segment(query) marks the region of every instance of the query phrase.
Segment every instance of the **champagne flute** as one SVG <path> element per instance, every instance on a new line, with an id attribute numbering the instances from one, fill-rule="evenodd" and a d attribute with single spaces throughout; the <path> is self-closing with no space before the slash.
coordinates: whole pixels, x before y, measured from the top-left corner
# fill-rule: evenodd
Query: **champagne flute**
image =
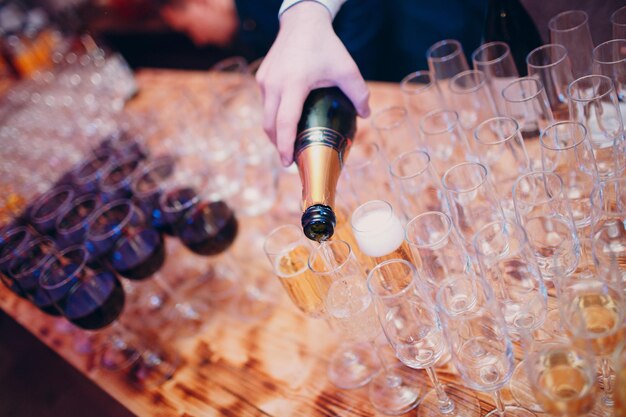
<path id="1" fill-rule="evenodd" d="M 369 389 L 369 398 L 376 409 L 389 414 L 402 414 L 417 406 L 421 389 L 407 384 L 400 372 L 393 368 L 385 367 L 383 359 L 377 360 L 374 354 L 378 352 L 375 342 L 380 330 L 372 298 L 368 291 L 364 273 L 351 251 L 350 245 L 342 241 L 330 241 L 322 244 L 312 252 L 309 258 L 309 268 L 319 276 L 332 275 L 333 281 L 328 290 L 325 301 L 325 305 L 329 318 L 334 325 L 351 344 L 348 348 L 340 350 L 332 356 L 329 371 L 335 373 L 333 380 L 341 376 L 351 375 L 351 379 L 355 381 L 358 374 L 364 374 L 364 381 L 373 382 Z M 372 376 L 370 371 L 378 369 L 378 361 L 383 365 L 384 369 Z"/>
<path id="2" fill-rule="evenodd" d="M 592 73 L 592 57 L 593 43 L 588 22 L 588 16 L 586 12 L 579 10 L 569 10 L 558 14 L 550 19 L 548 25 L 550 32 L 550 39 L 552 43 L 563 45 L 567 50 L 571 60 L 574 78 L 579 78 L 588 75 Z"/>
<path id="3" fill-rule="evenodd" d="M 472 157 L 471 147 L 461 125 L 458 113 L 451 110 L 434 110 L 423 117 L 420 122 L 420 129 L 424 146 L 430 157 L 437 171 L 442 172 L 454 165 Z"/>
<path id="4" fill-rule="evenodd" d="M 443 93 L 444 98 L 448 98 L 448 85 L 447 81 L 459 73 L 470 69 L 469 68 L 461 43 L 456 40 L 448 39 L 437 42 L 428 48 L 426 54 L 429 70 L 432 76 L 439 85 Z"/>
<path id="5" fill-rule="evenodd" d="M 400 360 L 409 367 L 417 369 L 425 369 L 434 387 L 422 400 L 418 412 L 418 417 L 435 416 L 478 416 L 480 412 L 477 399 L 466 402 L 453 402 L 449 395 L 455 387 L 451 384 L 445 386 L 439 381 L 434 367 L 436 362 L 448 351 L 433 300 L 422 285 L 417 270 L 410 262 L 400 259 L 391 259 L 378 264 L 369 274 L 367 282 L 369 290 L 374 298 L 378 317 L 386 337 Z"/>
<path id="6" fill-rule="evenodd" d="M 420 147 L 420 145 L 417 134 L 414 130 L 413 126 L 410 122 L 406 108 L 399 106 L 392 106 L 381 109 L 372 116 L 372 125 L 385 149 L 386 153 L 392 157 L 407 151 Z"/>
<path id="7" fill-rule="evenodd" d="M 405 108 L 408 110 L 414 128 L 418 128 L 419 120 L 422 115 L 434 110 L 445 107 L 442 93 L 439 86 L 429 71 L 417 71 L 407 75 L 401 80 L 400 87 L 403 96 Z"/>
<path id="8" fill-rule="evenodd" d="M 522 408 L 504 405 L 500 391 L 509 381 L 513 375 L 514 363 L 513 347 L 493 293 L 483 280 L 472 275 L 458 275 L 450 277 L 442 283 L 437 293 L 436 304 L 441 318 L 446 339 L 449 344 L 455 366 L 464 381 L 470 388 L 485 392 L 492 392 L 497 408 L 486 414 L 487 417 L 498 416 L 532 417 L 536 415 Z"/>
<path id="9" fill-rule="evenodd" d="M 612 29 L 613 39 L 626 39 L 626 6 L 623 6 L 612 13 L 610 20 L 612 24 Z"/>
<path id="10" fill-rule="evenodd" d="M 594 73 L 601 74 L 610 77 L 614 84 L 620 103 L 623 103 L 626 99 L 626 39 L 617 39 L 617 38 L 598 45 L 593 51 L 594 69 Z M 626 116 L 626 112 L 622 111 L 622 121 Z"/>
<path id="11" fill-rule="evenodd" d="M 456 75 L 450 79 L 450 92 L 449 99 L 451 107 L 458 113 L 460 124 L 467 134 L 471 135 L 477 125 L 485 120 L 497 115 L 497 111 L 495 103 L 488 84 L 486 75 L 481 70 L 467 70 Z M 472 142 L 469 149 L 473 149 Z"/>
<path id="12" fill-rule="evenodd" d="M 473 66 L 475 70 L 481 71 L 485 74 L 491 94 L 495 101 L 498 116 L 506 115 L 505 108 L 501 93 L 504 87 L 519 77 L 519 75 L 508 44 L 504 42 L 490 42 L 482 45 L 475 50 L 472 55 Z"/>

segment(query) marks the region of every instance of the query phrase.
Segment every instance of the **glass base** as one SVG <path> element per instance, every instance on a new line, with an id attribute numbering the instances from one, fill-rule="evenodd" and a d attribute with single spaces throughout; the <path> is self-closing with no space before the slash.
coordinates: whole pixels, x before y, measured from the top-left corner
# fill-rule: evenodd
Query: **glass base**
<path id="1" fill-rule="evenodd" d="M 369 399 L 375 409 L 380 412 L 387 415 L 398 415 L 406 413 L 416 407 L 420 401 L 420 394 L 424 392 L 424 387 L 421 386 L 419 375 L 413 370 L 402 365 L 394 365 L 376 374 L 369 384 Z"/>
<path id="2" fill-rule="evenodd" d="M 353 389 L 361 387 L 369 383 L 379 368 L 379 362 L 371 345 L 367 344 L 352 344 L 343 346 L 332 354 L 328 367 L 327 374 L 329 379 L 332 384 L 341 389 Z"/>
<path id="3" fill-rule="evenodd" d="M 514 406 L 506 406 L 504 409 L 504 417 L 538 417 L 534 413 L 523 408 Z M 501 413 L 496 409 L 495 409 L 485 415 L 485 417 L 501 417 Z"/>
<path id="4" fill-rule="evenodd" d="M 442 387 L 451 400 L 452 398 L 455 406 L 450 410 L 442 410 L 435 390 L 430 390 L 422 400 L 418 409 L 418 417 L 481 417 L 481 410 L 479 401 L 471 392 L 465 388 L 450 384 L 447 384 Z"/>
<path id="5" fill-rule="evenodd" d="M 535 398 L 527 376 L 524 361 L 521 361 L 516 367 L 509 383 L 509 389 L 514 400 L 522 407 L 533 412 L 538 412 L 543 413 L 544 411 Z"/>

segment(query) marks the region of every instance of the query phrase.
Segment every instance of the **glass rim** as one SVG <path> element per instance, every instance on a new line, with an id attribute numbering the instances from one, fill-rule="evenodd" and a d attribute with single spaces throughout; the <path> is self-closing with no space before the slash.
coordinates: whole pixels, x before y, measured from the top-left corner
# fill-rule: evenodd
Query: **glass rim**
<path id="1" fill-rule="evenodd" d="M 609 65 L 621 63 L 626 61 L 626 53 L 623 57 L 608 61 L 603 60 L 598 57 L 600 50 L 605 48 L 614 44 L 618 44 L 622 43 L 624 48 L 626 48 L 626 39 L 612 39 L 602 43 L 596 46 L 592 51 L 593 59 L 596 63 L 605 65 Z M 623 25 L 626 26 L 626 23 Z"/>
<path id="2" fill-rule="evenodd" d="M 451 219 L 446 213 L 438 211 L 427 211 L 416 216 L 411 219 L 407 224 L 405 228 L 405 239 L 409 245 L 418 248 L 428 248 L 439 245 L 445 240 L 449 238 L 452 233 L 453 229 L 453 224 Z M 444 220 L 445 225 L 447 225 L 447 231 L 439 239 L 434 242 L 426 244 L 420 244 L 409 238 L 409 229 L 416 223 L 423 220 L 423 218 L 429 217 L 433 217 L 435 216 Z"/>
<path id="3" fill-rule="evenodd" d="M 626 18 L 626 6 L 623 6 L 611 13 L 610 20 L 613 25 L 620 26 L 626 26 L 626 19 L 623 23 L 617 22 L 616 23 L 616 19 L 619 13 L 624 13 Z"/>
<path id="4" fill-rule="evenodd" d="M 562 33 L 576 30 L 580 28 L 588 23 L 588 15 L 585 11 L 581 10 L 568 10 L 561 12 L 551 18 L 548 23 L 548 27 L 550 31 L 558 32 Z M 555 27 L 558 22 L 556 21 L 567 15 L 574 15 L 579 16 L 583 18 L 582 22 L 575 25 L 571 27 L 564 29 L 558 29 Z"/>
<path id="5" fill-rule="evenodd" d="M 32 213 L 31 217 L 35 223 L 42 223 L 51 220 L 59 210 L 64 211 L 63 209 L 66 204 L 71 204 L 75 196 L 75 191 L 70 185 L 63 185 L 62 186 L 54 187 L 38 197 L 35 201 L 32 207 Z M 39 211 L 49 198 L 66 192 L 67 195 L 63 202 L 56 208 L 49 213 L 42 216 L 37 215 Z"/>
<path id="6" fill-rule="evenodd" d="M 108 238 L 122 229 L 126 226 L 136 211 L 137 210 L 132 202 L 126 199 L 119 199 L 111 202 L 100 207 L 88 216 L 88 224 L 86 232 L 86 236 L 87 240 L 100 241 Z M 95 220 L 109 211 L 118 206 L 124 206 L 128 207 L 128 212 L 124 215 L 123 219 L 110 230 L 103 234 L 95 235 L 92 232 L 92 224 Z"/>
<path id="7" fill-rule="evenodd" d="M 80 196 L 72 201 L 72 202 L 63 212 L 58 218 L 55 225 L 55 229 L 58 231 L 61 231 L 65 233 L 70 233 L 75 231 L 82 227 L 82 222 L 80 222 L 68 228 L 64 228 L 60 225 L 65 216 L 69 214 L 72 209 L 80 205 L 87 201 L 92 200 L 96 203 L 95 204 L 93 211 L 86 216 L 83 221 L 88 221 L 90 215 L 94 212 L 99 208 L 98 203 L 98 198 L 96 194 L 89 193 L 84 195 Z"/>
<path id="8" fill-rule="evenodd" d="M 472 309 L 475 307 L 479 297 L 479 287 L 476 282 L 481 279 L 472 272 L 468 274 L 455 273 L 449 275 L 442 281 L 440 283 L 435 293 L 435 299 L 438 311 L 440 311 L 448 317 L 453 318 L 467 314 Z M 448 309 L 442 299 L 443 297 L 443 290 L 452 283 L 457 282 L 462 280 L 470 282 L 475 290 L 475 298 L 473 302 L 468 304 L 464 309 L 460 309 L 457 311 L 452 311 Z M 492 302 L 490 297 L 489 287 L 481 283 L 481 288 L 488 292 L 485 295 L 485 306 Z M 482 310 L 485 307 L 481 307 Z"/>
<path id="9" fill-rule="evenodd" d="M 431 166 L 431 159 L 430 155 L 426 151 L 419 149 L 415 149 L 413 150 L 404 152 L 399 155 L 393 159 L 389 165 L 389 171 L 393 178 L 404 180 L 413 178 L 417 177 L 421 175 L 428 170 L 428 167 Z M 400 175 L 395 168 L 397 164 L 403 159 L 414 154 L 419 154 L 424 155 L 426 160 L 424 166 L 417 171 L 410 174 L 404 175 Z"/>
<path id="10" fill-rule="evenodd" d="M 51 248 L 51 253 L 48 253 L 44 256 L 36 263 L 28 268 L 17 273 L 14 272 L 14 268 L 17 263 L 18 258 L 16 257 L 11 263 L 9 267 L 9 272 L 12 278 L 18 281 L 26 275 L 31 273 L 39 267 L 45 265 L 48 261 L 51 256 L 53 256 L 56 248 L 55 242 L 51 238 L 47 236 L 38 236 L 33 239 L 25 244 L 18 253 L 18 255 L 30 250 L 35 247 L 43 243 L 48 243 Z"/>
<path id="11" fill-rule="evenodd" d="M 403 106 L 395 105 L 391 105 L 383 108 L 376 112 L 372 117 L 371 123 L 374 129 L 386 131 L 395 129 L 403 124 L 403 121 L 407 120 L 408 113 L 406 108 Z M 381 126 L 379 122 L 380 118 L 394 113 L 397 112 L 400 114 L 400 118 L 394 118 L 393 123 L 386 124 Z"/>
<path id="12" fill-rule="evenodd" d="M 272 251 L 268 249 L 269 242 L 271 237 L 275 236 L 279 231 L 286 229 L 292 229 L 298 232 L 296 235 L 299 235 L 298 240 L 293 242 L 294 243 L 298 242 L 304 236 L 300 227 L 294 224 L 284 224 L 275 227 L 267 234 L 264 240 L 263 245 L 263 249 L 267 256 L 272 255 L 278 256 L 284 252 L 284 249 L 276 251 Z"/>
<path id="13" fill-rule="evenodd" d="M 100 185 L 101 191 L 108 192 L 117 190 L 126 183 L 130 183 L 134 180 L 134 176 L 142 163 L 133 156 L 131 155 L 118 160 L 107 167 L 103 173 L 102 178 Z M 115 169 L 128 164 L 135 164 L 135 166 L 131 172 L 126 176 L 119 180 L 111 184 L 105 184 L 104 179 L 106 179 Z"/>
<path id="14" fill-rule="evenodd" d="M 525 230 L 514 220 L 505 218 L 505 219 L 493 221 L 485 224 L 480 229 L 476 231 L 472 239 L 472 245 L 477 255 L 484 256 L 489 256 L 481 250 L 478 244 L 479 240 L 484 240 L 484 234 L 488 231 L 496 228 L 501 232 L 498 234 L 503 235 L 505 231 L 510 230 L 514 231 L 515 234 L 508 233 L 506 234 L 520 240 L 519 246 L 520 248 L 515 253 L 521 252 L 523 247 L 527 245 L 528 241 Z M 512 254 L 510 251 L 510 246 L 507 242 L 507 253 Z"/>
<path id="15" fill-rule="evenodd" d="M 449 80 L 449 84 L 451 92 L 458 94 L 469 94 L 477 91 L 486 86 L 486 76 L 483 71 L 479 70 L 470 69 L 459 73 L 454 76 Z M 456 82 L 462 78 L 469 77 L 467 76 L 473 75 L 472 79 L 475 80 L 477 76 L 479 81 L 474 85 L 470 87 L 466 88 L 458 87 Z"/>
<path id="16" fill-rule="evenodd" d="M 435 85 L 432 75 L 429 70 L 419 70 L 410 73 L 403 77 L 400 83 L 400 88 L 402 92 L 412 95 L 416 95 L 424 91 L 429 89 Z M 409 88 L 409 86 L 416 83 L 412 83 L 411 80 L 421 77 L 422 76 L 428 76 L 428 83 L 420 83 L 420 87 Z"/>
<path id="17" fill-rule="evenodd" d="M 72 176 L 74 181 L 81 185 L 88 183 L 97 178 L 99 172 L 104 173 L 109 167 L 113 163 L 114 159 L 113 151 L 106 150 L 102 150 L 97 153 L 94 153 L 93 157 L 92 157 L 78 165 L 72 172 Z M 90 175 L 77 177 L 77 174 L 85 168 L 89 164 L 96 160 L 100 160 L 102 158 L 107 158 L 103 164 L 100 168 L 94 170 Z"/>
<path id="18" fill-rule="evenodd" d="M 569 57 L 566 49 L 563 45 L 552 43 L 540 46 L 534 49 L 527 55 L 526 60 L 527 65 L 531 68 L 540 69 L 544 69 L 559 64 Z M 555 50 L 559 51 L 561 55 L 556 59 L 547 64 L 535 64 L 531 63 L 531 57 L 533 57 L 540 53 L 543 53 L 547 49 L 551 50 Z"/>
<path id="19" fill-rule="evenodd" d="M 556 196 L 564 197 L 564 184 L 563 180 L 560 175 L 552 171 L 540 170 L 530 171 L 519 176 L 515 181 L 512 188 L 512 197 L 514 202 L 520 200 L 516 196 L 519 188 L 522 181 L 531 178 L 535 179 L 536 177 L 543 176 L 556 178 L 558 186 L 558 192 L 551 197 L 545 200 L 538 201 L 536 200 L 532 202 L 535 204 L 539 204 L 551 201 L 558 197 Z"/>
<path id="20" fill-rule="evenodd" d="M 27 243 L 26 239 L 32 234 L 28 226 L 21 225 L 23 226 L 11 227 L 6 230 L 0 231 L 0 240 L 5 243 L 7 239 L 19 233 L 23 233 L 24 235 L 22 238 L 14 248 L 14 249 L 0 258 L 0 264 L 4 264 L 5 262 L 10 260 L 16 250 L 19 251 L 21 246 Z"/>
<path id="21" fill-rule="evenodd" d="M 459 116 L 457 112 L 453 110 L 447 109 L 437 109 L 429 112 L 420 119 L 419 125 L 421 131 L 426 135 L 439 135 L 451 131 L 457 127 L 459 122 Z M 453 123 L 447 125 L 444 129 L 436 130 L 427 130 L 424 126 L 424 122 L 428 119 L 441 114 L 445 114 L 453 116 Z"/>
<path id="22" fill-rule="evenodd" d="M 541 146 L 549 150 L 554 151 L 564 151 L 573 149 L 582 144 L 587 137 L 587 130 L 585 126 L 579 122 L 569 120 L 567 121 L 561 121 L 553 123 L 546 127 L 540 135 L 540 142 Z M 570 145 L 564 147 L 556 148 L 551 146 L 544 141 L 544 137 L 546 137 L 547 133 L 559 127 L 564 125 L 577 126 L 579 131 L 582 129 L 582 137 L 574 143 Z"/>
<path id="23" fill-rule="evenodd" d="M 348 262 L 354 259 L 353 251 L 349 243 L 340 239 L 335 240 L 329 240 L 315 248 L 310 252 L 307 263 L 308 269 L 312 272 L 317 275 L 324 276 L 331 275 L 342 269 Z M 314 257 L 319 256 L 320 252 L 324 251 L 324 246 L 329 246 L 331 245 L 338 245 L 348 249 L 347 250 L 346 258 L 336 266 L 330 268 L 329 270 L 323 271 L 316 270 L 312 265 L 312 261 Z"/>
<path id="24" fill-rule="evenodd" d="M 487 182 L 488 174 L 488 170 L 486 166 L 482 163 L 478 162 L 465 161 L 457 164 L 447 169 L 442 178 L 442 182 L 444 187 L 447 191 L 452 192 L 456 194 L 471 192 L 477 189 Z M 481 174 L 482 181 L 478 184 L 466 189 L 459 190 L 450 188 L 447 180 L 450 173 L 453 170 L 463 166 L 467 166 L 470 165 L 479 167 Z"/>
<path id="25" fill-rule="evenodd" d="M 378 230 L 379 229 L 360 229 L 354 226 L 354 220 L 355 216 L 368 208 L 373 205 L 377 204 L 387 209 L 388 209 L 388 216 L 384 219 L 386 223 L 387 222 L 392 219 L 395 214 L 393 207 L 390 203 L 384 200 L 371 200 L 362 204 L 355 209 L 350 217 L 350 223 L 351 227 L 354 231 L 366 233 Z"/>
<path id="26" fill-rule="evenodd" d="M 43 289 L 48 291 L 57 289 L 65 285 L 77 276 L 83 270 L 87 263 L 89 256 L 89 252 L 81 245 L 73 245 L 55 254 L 46 262 L 45 269 L 38 280 L 38 283 Z M 70 275 L 65 277 L 61 282 L 55 284 L 49 285 L 46 284 L 46 277 L 48 277 L 47 273 L 49 269 L 56 260 L 65 256 L 66 254 L 75 251 L 81 252 L 82 256 L 80 264 Z"/>
<path id="27" fill-rule="evenodd" d="M 359 141 L 357 146 L 362 146 L 368 148 L 374 148 L 374 154 L 372 158 L 369 158 L 358 163 L 352 159 L 348 158 L 344 163 L 344 167 L 348 170 L 362 169 L 362 168 L 374 163 L 375 163 L 376 158 L 380 155 L 382 151 L 380 147 L 377 143 L 373 142 L 367 142 Z M 351 151 L 355 149 L 353 144 Z M 351 162 L 356 162 L 352 165 Z"/>
<path id="28" fill-rule="evenodd" d="M 441 62 L 445 62 L 455 58 L 459 55 L 463 53 L 462 45 L 458 40 L 454 39 L 445 39 L 437 42 L 432 45 L 428 48 L 426 52 L 427 60 L 440 63 Z M 433 57 L 431 53 L 445 45 L 453 45 L 457 48 L 451 53 L 441 57 Z"/>
<path id="29" fill-rule="evenodd" d="M 591 74 L 575 79 L 569 84 L 567 88 L 567 95 L 569 99 L 579 103 L 584 103 L 592 101 L 599 100 L 605 97 L 615 91 L 615 87 L 611 78 L 604 75 L 598 74 Z M 603 83 L 608 87 L 606 91 L 600 94 L 597 94 L 592 97 L 583 99 L 574 97 L 572 93 L 574 87 L 577 83 L 581 83 L 592 79 L 596 79 L 600 80 L 598 87 Z"/>
<path id="30" fill-rule="evenodd" d="M 486 146 L 503 144 L 515 138 L 520 132 L 520 127 L 518 122 L 513 118 L 506 116 L 495 116 L 484 121 L 479 124 L 474 130 L 474 137 L 476 141 Z M 512 122 L 514 127 L 514 132 L 507 136 L 497 140 L 496 141 L 486 142 L 479 137 L 479 131 L 485 126 L 495 121 L 501 121 Z M 524 146 L 522 141 L 520 146 Z"/>
<path id="31" fill-rule="evenodd" d="M 148 196 L 152 194 L 157 190 L 162 189 L 162 184 L 158 184 L 155 188 L 153 188 L 148 191 L 141 191 L 137 189 L 139 181 L 146 175 L 152 172 L 160 167 L 171 165 L 172 169 L 168 176 L 164 177 L 166 178 L 174 174 L 175 166 L 175 158 L 168 155 L 163 155 L 165 156 L 158 157 L 143 166 L 139 167 L 141 172 L 137 173 L 131 182 L 131 187 L 133 194 L 140 197 L 144 197 Z"/>
<path id="32" fill-rule="evenodd" d="M 513 103 L 521 103 L 529 101 L 534 99 L 541 94 L 542 91 L 545 91 L 543 84 L 540 80 L 530 76 L 527 76 L 516 79 L 509 83 L 502 89 L 501 94 L 505 101 Z M 515 99 L 507 96 L 506 92 L 515 85 L 520 84 L 527 82 L 527 81 L 533 83 L 537 87 L 537 91 L 529 96 L 522 99 Z"/>
<path id="33" fill-rule="evenodd" d="M 506 59 L 506 57 L 511 55 L 510 48 L 508 44 L 504 42 L 500 41 L 492 41 L 481 45 L 472 53 L 471 57 L 474 64 L 478 63 L 482 65 L 487 65 L 497 63 Z M 492 59 L 482 60 L 477 59 L 478 55 L 483 52 L 494 47 L 495 46 L 504 47 L 504 53 L 496 58 Z"/>
<path id="34" fill-rule="evenodd" d="M 374 297 L 385 300 L 396 298 L 409 292 L 413 287 L 417 288 L 418 286 L 416 280 L 418 272 L 414 265 L 405 259 L 389 259 L 378 264 L 368 273 L 367 280 L 367 286 L 369 291 Z M 391 264 L 402 264 L 408 267 L 411 274 L 411 279 L 404 288 L 398 290 L 392 294 L 384 295 L 379 294 L 379 292 L 374 290 L 372 283 L 373 282 L 375 273 Z"/>

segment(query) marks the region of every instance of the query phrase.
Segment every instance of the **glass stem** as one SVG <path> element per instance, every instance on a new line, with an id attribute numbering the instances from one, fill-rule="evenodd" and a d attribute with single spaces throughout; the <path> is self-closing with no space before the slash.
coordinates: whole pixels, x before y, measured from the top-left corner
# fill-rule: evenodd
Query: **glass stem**
<path id="1" fill-rule="evenodd" d="M 438 399 L 439 405 L 439 409 L 441 413 L 446 414 L 451 413 L 454 409 L 454 403 L 450 400 L 437 376 L 434 367 L 429 367 L 425 369 L 433 385 Z"/>
<path id="2" fill-rule="evenodd" d="M 498 390 L 493 393 L 493 395 L 495 402 L 497 411 L 500 417 L 505 417 L 505 407 L 502 399 L 501 392 L 502 391 Z"/>
<path id="3" fill-rule="evenodd" d="M 609 359 L 605 357 L 601 359 L 601 370 L 603 385 L 603 395 L 602 399 L 604 404 L 609 407 L 613 407 L 614 403 L 613 396 L 613 387 L 611 381 L 611 369 Z"/>

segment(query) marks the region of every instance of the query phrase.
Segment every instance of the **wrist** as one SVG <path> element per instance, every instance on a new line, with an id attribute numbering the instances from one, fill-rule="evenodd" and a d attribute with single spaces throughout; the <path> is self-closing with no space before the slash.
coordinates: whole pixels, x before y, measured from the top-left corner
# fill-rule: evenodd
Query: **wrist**
<path id="1" fill-rule="evenodd" d="M 298 25 L 299 26 L 304 24 L 309 25 L 327 24 L 332 25 L 332 16 L 329 10 L 322 4 L 315 1 L 301 1 L 286 9 L 280 16 L 280 26 Z"/>

